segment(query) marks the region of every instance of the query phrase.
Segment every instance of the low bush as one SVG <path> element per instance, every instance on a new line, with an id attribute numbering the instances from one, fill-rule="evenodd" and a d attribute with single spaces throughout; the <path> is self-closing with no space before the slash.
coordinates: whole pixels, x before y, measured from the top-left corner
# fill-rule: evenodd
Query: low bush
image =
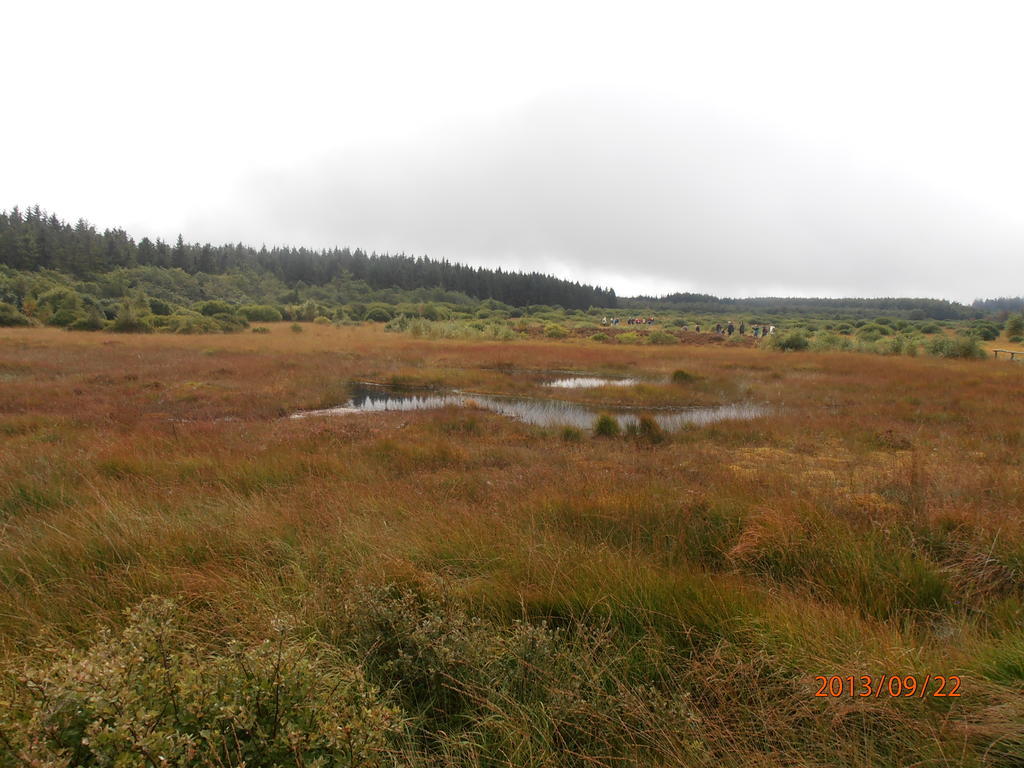
<path id="1" fill-rule="evenodd" d="M 650 334 L 647 338 L 648 343 L 656 345 L 669 345 L 679 343 L 679 339 L 674 335 L 664 331 L 658 330 Z"/>
<path id="2" fill-rule="evenodd" d="M 561 339 L 568 336 L 568 331 L 563 326 L 556 324 L 550 324 L 545 327 L 544 334 L 547 338 Z"/>
<path id="3" fill-rule="evenodd" d="M 810 341 L 805 333 L 798 330 L 794 330 L 784 335 L 770 338 L 775 339 L 773 346 L 777 349 L 784 351 L 800 351 L 807 350 L 810 345 Z"/>
<path id="4" fill-rule="evenodd" d="M 298 323 L 294 323 L 290 326 L 290 330 L 295 333 L 299 333 L 303 332 L 303 327 Z"/>
<path id="5" fill-rule="evenodd" d="M 7 327 L 18 326 L 29 326 L 33 324 L 32 320 L 28 317 L 20 312 L 14 305 L 4 302 L 0 302 L 0 327 L 7 326 Z"/>
<path id="6" fill-rule="evenodd" d="M 283 318 L 281 312 L 273 306 L 269 305 L 245 305 L 238 308 L 238 313 L 244 317 L 250 322 L 280 322 Z"/>
<path id="7" fill-rule="evenodd" d="M 106 325 L 106 319 L 98 307 L 92 306 L 85 313 L 73 322 L 66 326 L 68 330 L 83 331 L 94 331 L 103 330 Z"/>
<path id="8" fill-rule="evenodd" d="M 79 766 L 114 766 L 321 765 L 377 766 L 391 764 L 386 755 L 401 724 L 398 709 L 387 705 L 377 689 L 365 680 L 359 668 L 325 645 L 291 639 L 283 628 L 273 640 L 251 645 L 232 645 L 223 650 L 203 649 L 174 622 L 179 612 L 172 602 L 153 598 L 130 612 L 127 628 L 117 638 L 106 634 L 85 651 L 70 651 L 42 669 L 27 670 L 22 676 L 13 702 L 0 712 L 0 726 L 7 758 L 0 757 L 0 765 Z"/>
<path id="9" fill-rule="evenodd" d="M 698 377 L 682 369 L 677 369 L 672 373 L 671 378 L 672 383 L 679 385 L 688 384 L 696 381 Z"/>
<path id="10" fill-rule="evenodd" d="M 363 319 L 370 322 L 386 323 L 392 319 L 392 312 L 387 308 L 383 306 L 374 306 L 367 311 Z"/>
<path id="11" fill-rule="evenodd" d="M 958 336 L 954 337 L 942 336 L 931 340 L 926 348 L 930 355 L 943 358 L 980 358 L 985 357 L 985 353 L 979 344 L 978 339 L 972 336 Z"/>

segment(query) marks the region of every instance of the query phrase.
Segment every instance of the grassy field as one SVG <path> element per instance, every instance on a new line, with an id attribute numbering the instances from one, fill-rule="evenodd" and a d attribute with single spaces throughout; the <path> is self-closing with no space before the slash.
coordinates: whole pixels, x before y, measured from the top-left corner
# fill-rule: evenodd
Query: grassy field
<path id="1" fill-rule="evenodd" d="M 627 346 L 576 339 L 497 342 L 416 339 L 381 328 L 277 323 L 267 333 L 208 336 L 73 334 L 52 328 L 0 329 L 0 640 L 5 706 L 0 711 L 0 766 L 102 764 L 94 754 L 124 753 L 127 765 L 303 765 L 1018 766 L 1024 754 L 1024 366 L 1005 362 L 825 353 L 783 353 L 732 345 Z M 286 419 L 292 411 L 343 404 L 351 380 L 571 398 L 612 405 L 768 403 L 772 416 L 679 431 L 663 442 L 542 430 L 475 408 Z M 520 373 L 547 369 L 651 377 L 639 387 L 552 393 Z M 871 695 L 818 696 L 818 676 L 873 676 Z M 925 697 L 875 693 L 883 675 L 926 690 Z M 933 696 L 936 676 L 960 678 L 958 696 Z"/>

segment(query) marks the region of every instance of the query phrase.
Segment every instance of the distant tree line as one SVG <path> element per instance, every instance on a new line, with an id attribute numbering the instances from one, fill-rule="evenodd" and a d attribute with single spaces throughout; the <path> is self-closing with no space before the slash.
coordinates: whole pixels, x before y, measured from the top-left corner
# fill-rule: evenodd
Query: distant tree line
<path id="1" fill-rule="evenodd" d="M 1004 297 L 988 299 L 978 299 L 972 302 L 972 307 L 987 314 L 1010 313 L 1024 311 L 1024 296 L 1019 296 L 1015 297 Z"/>
<path id="2" fill-rule="evenodd" d="M 718 313 L 731 311 L 758 312 L 783 312 L 799 314 L 819 314 L 823 312 L 838 312 L 864 316 L 881 312 L 916 319 L 928 318 L 942 320 L 971 318 L 983 314 L 975 302 L 973 307 L 940 299 L 914 298 L 838 298 L 772 297 L 740 298 L 723 298 L 708 294 L 694 293 L 674 293 L 660 297 L 639 296 L 620 300 L 620 305 L 627 308 L 650 307 L 695 312 L 709 312 Z"/>
<path id="3" fill-rule="evenodd" d="M 24 211 L 15 208 L 0 213 L 0 264 L 19 270 L 51 269 L 85 279 L 121 268 L 144 267 L 176 268 L 190 274 L 218 275 L 250 271 L 268 273 L 288 285 L 324 285 L 340 279 L 359 280 L 376 289 L 396 288 L 401 289 L 438 288 L 480 299 L 493 299 L 512 306 L 547 305 L 575 309 L 617 306 L 616 292 L 535 272 L 527 273 L 476 267 L 426 257 L 369 253 L 359 249 L 253 248 L 240 243 L 217 246 L 185 242 L 180 234 L 174 244 L 145 237 L 137 242 L 122 229 L 108 229 L 101 233 L 81 218 L 74 226 L 35 206 Z"/>

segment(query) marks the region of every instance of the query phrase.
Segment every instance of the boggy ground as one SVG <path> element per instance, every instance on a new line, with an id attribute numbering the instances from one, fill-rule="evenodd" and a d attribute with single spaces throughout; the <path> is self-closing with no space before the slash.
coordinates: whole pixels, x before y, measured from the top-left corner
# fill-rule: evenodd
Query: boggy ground
<path id="1" fill-rule="evenodd" d="M 780 353 L 724 346 L 618 347 L 576 340 L 491 343 L 416 340 L 379 329 L 275 325 L 269 335 L 131 337 L 40 329 L 0 330 L 0 647 L 14 713 L 0 719 L 0 765 L 21 765 L 30 747 L 17 728 L 42 703 L 16 679 L 20 669 L 96 642 L 99 627 L 123 628 L 124 610 L 155 594 L 172 598 L 184 643 L 216 653 L 231 639 L 254 644 L 287 626 L 294 637 L 329 648 L 360 673 L 397 718 L 366 753 L 337 764 L 413 763 L 459 765 L 1021 765 L 1024 759 L 1024 366 L 993 362 Z M 778 406 L 770 417 L 685 430 L 660 444 L 541 430 L 482 411 L 456 409 L 288 420 L 286 413 L 344 403 L 350 379 L 641 404 L 755 402 Z M 817 696 L 816 676 L 961 676 L 960 697 Z M 549 369 L 650 377 L 638 391 L 551 392 L 515 372 Z M 666 382 L 676 368 L 695 375 L 688 384 Z"/>

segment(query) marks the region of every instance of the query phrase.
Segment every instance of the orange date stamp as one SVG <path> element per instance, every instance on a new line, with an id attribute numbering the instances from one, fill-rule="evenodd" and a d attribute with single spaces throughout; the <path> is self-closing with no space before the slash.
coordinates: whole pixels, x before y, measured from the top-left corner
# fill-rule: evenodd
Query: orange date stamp
<path id="1" fill-rule="evenodd" d="M 908 675 L 904 676 L 883 674 L 875 676 L 870 675 L 852 676 L 814 676 L 817 688 L 814 695 L 818 697 L 877 698 L 884 697 L 897 698 L 960 697 L 961 677 L 954 675 L 936 675 L 930 674 L 923 676 Z"/>

